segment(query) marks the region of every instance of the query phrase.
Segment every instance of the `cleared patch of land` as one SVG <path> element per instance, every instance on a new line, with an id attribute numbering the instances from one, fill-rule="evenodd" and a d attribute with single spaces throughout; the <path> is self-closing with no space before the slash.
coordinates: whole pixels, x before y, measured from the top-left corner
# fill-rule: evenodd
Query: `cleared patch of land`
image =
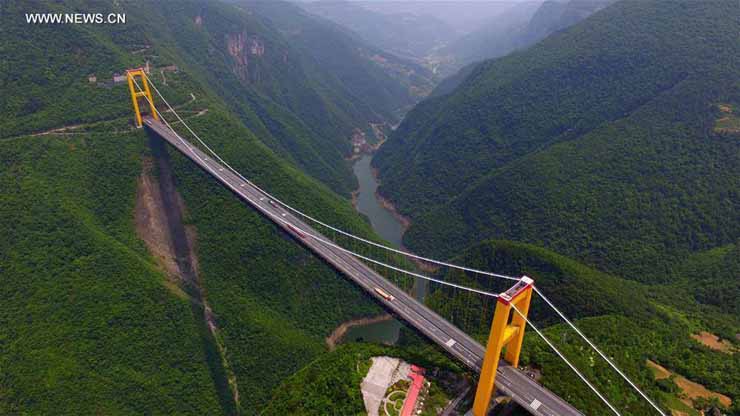
<path id="1" fill-rule="evenodd" d="M 371 357 L 372 364 L 361 385 L 362 394 L 368 416 L 378 416 L 380 407 L 389 387 L 406 378 L 409 371 L 409 365 L 401 360 L 391 357 L 382 356 L 380 357 Z"/>
<path id="2" fill-rule="evenodd" d="M 729 104 L 718 104 L 717 106 L 722 114 L 715 122 L 714 130 L 720 133 L 740 133 L 740 117 L 736 108 Z"/>
<path id="3" fill-rule="evenodd" d="M 730 354 L 734 354 L 736 351 L 736 349 L 732 343 L 727 340 L 720 340 L 719 337 L 714 334 L 704 331 L 702 331 L 697 334 L 693 334 L 691 337 L 709 348 L 726 353 Z"/>
<path id="4" fill-rule="evenodd" d="M 675 374 L 674 383 L 681 389 L 685 396 L 680 399 L 683 403 L 690 407 L 693 405 L 692 399 L 705 398 L 716 398 L 724 406 L 729 408 L 732 404 L 732 400 L 727 396 L 712 391 L 700 384 L 687 379 L 679 374 Z M 647 360 L 648 367 L 652 369 L 656 380 L 665 379 L 671 377 L 674 373 L 667 369 L 652 361 Z"/>

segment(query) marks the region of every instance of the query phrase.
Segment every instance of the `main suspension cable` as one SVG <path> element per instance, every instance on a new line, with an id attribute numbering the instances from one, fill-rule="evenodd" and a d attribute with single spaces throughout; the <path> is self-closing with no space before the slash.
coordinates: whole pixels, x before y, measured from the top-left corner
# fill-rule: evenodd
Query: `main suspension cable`
<path id="1" fill-rule="evenodd" d="M 491 297 L 498 298 L 498 294 L 493 293 L 449 282 L 423 275 L 382 262 L 362 255 L 354 252 L 316 235 L 304 229 L 299 230 L 309 237 L 321 243 L 332 247 L 350 255 L 405 274 L 443 285 Z M 175 130 L 158 109 L 152 105 L 155 110 L 166 126 L 173 132 L 183 145 L 188 146 L 188 144 Z M 228 181 L 210 167 L 194 150 L 190 149 L 192 154 L 202 162 L 212 174 L 228 184 Z M 295 225 L 283 218 L 274 214 L 269 211 L 262 211 L 266 214 L 274 221 L 295 227 Z M 247 195 L 245 195 L 239 188 L 232 188 L 232 190 L 255 206 L 260 205 Z M 133 80 L 137 88 L 142 91 L 137 81 Z M 148 101 L 150 99 L 145 96 Z"/>
<path id="2" fill-rule="evenodd" d="M 364 243 L 408 257 L 425 262 L 451 268 L 478 274 L 515 281 L 517 281 L 521 278 L 481 270 L 473 268 L 458 265 L 414 254 L 407 251 L 401 250 L 378 243 L 372 241 L 332 226 L 301 211 L 282 201 L 258 186 L 244 176 L 227 162 L 196 134 L 164 97 L 148 76 L 144 75 L 157 94 L 181 123 L 198 141 L 202 145 L 217 159 L 236 175 L 267 196 L 287 209 L 302 217 L 331 230 Z"/>
<path id="3" fill-rule="evenodd" d="M 486 271 L 428 258 L 381 244 L 364 238 L 327 224 L 295 208 L 272 195 L 249 180 L 227 162 L 193 131 L 190 127 L 164 97 L 148 76 L 144 75 L 160 98 L 180 122 L 210 153 L 233 173 L 272 200 L 294 213 L 313 222 L 338 233 L 369 245 L 421 261 L 473 273 L 510 280 L 518 281 L 520 278 Z M 456 284 L 426 276 L 379 261 L 347 249 L 304 230 L 306 235 L 319 242 L 358 258 L 414 277 L 486 296 L 497 298 L 498 294 Z M 573 329 L 616 371 L 662 416 L 666 416 L 661 409 L 568 319 L 537 287 L 533 286 L 534 291 Z M 529 320 L 513 307 L 516 312 L 520 314 L 535 331 L 556 353 L 597 395 L 617 416 L 621 415 L 596 389 Z M 161 112 L 154 107 L 159 116 L 184 144 L 186 143 L 163 116 Z M 288 221 L 267 212 L 273 219 L 283 223 L 293 225 Z M 237 190 L 240 195 L 254 204 L 257 204 L 247 196 Z M 221 178 L 218 173 L 209 168 L 213 174 Z M 142 91 L 138 83 L 134 80 L 138 89 Z M 194 155 L 200 159 L 200 156 L 193 152 Z"/>

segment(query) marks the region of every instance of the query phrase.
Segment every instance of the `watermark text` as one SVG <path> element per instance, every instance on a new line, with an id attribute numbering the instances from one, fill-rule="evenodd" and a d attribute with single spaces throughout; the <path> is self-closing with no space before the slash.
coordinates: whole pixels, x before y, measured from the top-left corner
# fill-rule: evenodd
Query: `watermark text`
<path id="1" fill-rule="evenodd" d="M 106 14 L 102 13 L 26 13 L 25 17 L 28 24 L 126 24 L 126 13 L 110 13 Z"/>

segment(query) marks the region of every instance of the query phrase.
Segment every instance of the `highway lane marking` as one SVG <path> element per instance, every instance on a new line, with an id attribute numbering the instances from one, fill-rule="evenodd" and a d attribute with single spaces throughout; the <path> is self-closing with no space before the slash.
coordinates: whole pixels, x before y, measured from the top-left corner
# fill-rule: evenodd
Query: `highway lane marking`
<path id="1" fill-rule="evenodd" d="M 378 284 L 382 286 L 387 282 L 383 281 L 380 283 L 374 282 L 376 275 L 372 272 L 368 270 L 359 270 L 357 267 L 357 260 L 353 257 L 350 258 L 349 261 L 343 255 L 337 256 L 334 250 L 329 249 L 327 254 L 331 253 L 330 257 L 345 268 L 352 270 L 355 272 L 359 272 L 363 280 L 373 281 L 374 284 Z M 425 316 L 418 312 L 414 310 L 410 310 L 402 303 L 399 308 L 408 314 L 410 319 L 414 321 L 418 321 L 420 320 L 427 321 L 431 326 L 423 328 L 435 332 L 440 328 Z M 469 365 L 474 363 L 467 356 L 463 356 L 462 359 Z M 413 315 L 417 315 L 419 319 L 413 319 Z M 283 217 L 285 217 L 285 213 L 282 213 Z M 454 340 L 450 339 L 453 343 L 454 346 Z M 364 266 L 364 262 L 360 264 Z M 363 284 L 363 286 L 367 286 L 367 284 Z M 312 228 L 306 226 L 307 228 L 312 229 Z M 244 186 L 243 182 L 241 186 Z M 263 197 L 261 200 L 265 199 Z M 388 304 L 388 302 L 384 302 Z"/>
<path id="2" fill-rule="evenodd" d="M 538 410 L 542 403 L 539 400 L 535 399 L 531 402 L 530 407 L 535 410 Z"/>
<path id="3" fill-rule="evenodd" d="M 444 326 L 445 322 L 440 323 L 417 311 L 411 306 L 410 313 L 403 319 L 410 320 L 415 320 L 417 323 L 422 322 L 428 323 L 420 328 L 422 332 L 426 332 L 431 336 L 438 336 L 431 332 L 442 331 L 448 337 L 450 333 L 454 333 L 454 327 L 450 326 L 453 332 Z M 363 279 L 369 280 L 376 285 L 385 286 L 388 282 L 371 270 L 363 263 L 357 264 L 358 260 L 351 256 L 348 261 L 345 257 L 344 253 L 339 253 L 337 256 L 343 259 L 345 264 L 351 264 L 350 268 L 361 274 Z M 452 348 L 452 350 L 458 350 L 459 357 L 472 367 L 477 362 L 466 359 L 471 355 L 475 360 L 479 359 L 479 354 L 476 354 L 471 348 L 458 343 L 459 348 Z M 415 300 L 393 285 L 389 290 L 397 292 L 398 299 L 403 299 L 402 305 L 413 305 Z M 384 302 L 389 305 L 396 305 L 396 303 L 392 303 Z M 336 251 L 330 248 L 329 250 L 336 253 Z M 364 268 L 357 268 L 360 266 L 364 266 Z"/>
<path id="4" fill-rule="evenodd" d="M 372 281 L 377 279 L 381 279 L 385 285 L 389 283 L 383 279 L 383 278 L 369 268 L 366 264 L 351 256 L 346 256 L 342 252 L 342 255 L 337 257 L 333 256 L 336 262 L 346 267 L 342 267 L 353 271 L 361 275 L 356 278 L 352 279 L 357 281 L 362 282 L 362 286 L 367 286 L 367 281 Z M 452 332 L 461 332 L 459 329 L 451 325 L 450 323 L 443 320 L 440 327 L 439 323 L 435 323 L 436 321 L 434 316 L 428 317 L 426 313 L 422 313 L 415 310 L 413 307 L 416 302 L 411 298 L 406 302 L 400 304 L 403 305 L 411 305 L 412 307 L 411 312 L 409 318 L 412 318 L 411 321 L 418 324 L 422 322 L 425 322 L 430 325 L 425 325 L 418 329 L 422 329 L 424 333 L 425 332 L 430 331 L 434 331 L 438 329 L 442 331 L 448 332 L 452 329 Z M 511 375 L 518 376 L 514 378 L 523 378 L 531 384 L 541 392 L 539 393 L 544 393 L 545 397 L 550 400 L 553 400 L 554 404 L 560 404 L 558 398 L 551 393 L 551 392 L 532 382 L 520 374 L 515 372 Z M 467 341 L 462 344 L 458 344 L 462 350 L 468 350 L 471 354 L 477 358 L 478 354 L 474 351 L 471 351 L 469 346 L 463 344 L 473 340 L 469 340 L 463 336 L 463 341 Z M 241 181 L 231 178 L 222 178 L 224 182 L 228 185 L 233 186 Z M 209 171 L 212 165 L 221 168 L 218 170 L 223 171 L 223 168 L 219 164 L 214 161 L 213 163 L 203 163 L 204 167 L 207 167 Z M 197 158 L 204 154 L 199 149 L 195 149 L 188 147 Z M 532 402 L 532 407 L 539 407 L 544 404 L 535 399 L 535 402 Z M 269 214 L 271 214 L 276 210 L 268 209 L 264 209 L 259 206 L 260 210 Z M 468 354 L 464 354 L 463 358 L 467 364 L 471 362 L 468 358 Z M 253 191 L 250 186 L 248 195 L 252 195 L 257 191 Z M 315 245 L 319 248 L 323 252 L 326 248 L 317 244 Z M 237 192 L 242 196 L 246 197 L 246 195 L 240 192 Z M 328 252 L 334 252 L 336 251 L 328 248 Z M 416 319 L 412 319 L 414 318 L 413 314 L 419 317 Z M 175 146 L 181 149 L 183 146 Z M 251 202 L 247 196 L 247 202 Z M 451 337 L 449 341 L 454 341 Z M 406 311 L 405 306 L 402 310 Z M 207 156 L 204 160 L 208 160 Z M 197 159 L 193 161 L 197 163 Z M 397 290 L 401 290 L 393 286 Z M 524 402 L 525 406 L 528 402 Z M 313 229 L 309 227 L 307 228 L 313 230 Z M 324 254 L 330 254 L 325 252 L 324 252 Z M 463 351 L 459 351 L 458 354 L 462 352 Z M 567 409 L 567 403 L 565 403 L 566 407 Z M 349 261 L 347 258 L 345 257 L 349 257 Z M 504 384 L 510 384 L 505 382 Z M 385 302 L 390 305 L 392 304 Z M 501 380 L 503 383 L 504 379 Z"/>
<path id="5" fill-rule="evenodd" d="M 383 286 L 388 282 L 378 283 L 375 278 L 378 277 L 367 270 L 362 270 L 358 269 L 357 260 L 353 258 L 347 259 L 342 253 L 338 253 L 330 247 L 325 254 L 326 254 L 340 266 L 354 272 L 349 274 L 359 273 L 359 277 L 352 279 L 357 281 L 359 279 L 363 287 L 369 284 Z M 406 312 L 407 315 L 405 319 L 419 323 L 419 321 L 425 321 L 431 325 L 423 327 L 430 332 L 436 332 L 443 329 L 403 302 L 398 304 L 384 301 L 384 303 L 399 311 Z M 470 365 L 475 363 L 466 355 L 461 354 L 460 358 Z M 453 343 L 454 346 L 455 341 L 450 339 Z"/>

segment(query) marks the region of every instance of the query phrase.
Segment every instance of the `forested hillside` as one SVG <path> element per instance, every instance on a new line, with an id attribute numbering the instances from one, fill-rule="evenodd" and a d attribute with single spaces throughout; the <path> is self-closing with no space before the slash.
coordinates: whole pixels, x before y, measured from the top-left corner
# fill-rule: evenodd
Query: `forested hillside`
<path id="1" fill-rule="evenodd" d="M 740 208 L 740 142 L 736 128 L 719 126 L 732 120 L 740 98 L 740 52 L 737 31 L 740 9 L 734 1 L 700 2 L 624 1 L 615 3 L 569 29 L 553 35 L 527 50 L 481 64 L 455 91 L 420 104 L 404 121 L 374 160 L 383 181 L 380 191 L 414 222 L 405 238 L 407 245 L 422 252 L 449 255 L 474 242 L 491 237 L 524 241 L 551 248 L 622 276 L 641 281 L 670 281 L 676 276 L 675 263 L 689 254 L 735 243 L 740 230 L 737 213 Z"/>
<path id="2" fill-rule="evenodd" d="M 0 181 L 3 190 L 0 199 L 0 304 L 0 414 L 230 414 L 264 407 L 281 381 L 325 351 L 324 339 L 339 322 L 380 312 L 360 291 L 251 210 L 194 165 L 172 151 L 167 158 L 142 130 L 133 129 L 131 103 L 126 82 L 113 82 L 113 74 L 150 63 L 152 79 L 193 128 L 247 176 L 284 198 L 341 226 L 371 236 L 368 225 L 357 216 L 349 202 L 300 170 L 306 166 L 285 157 L 267 126 L 271 120 L 302 120 L 292 126 L 296 141 L 313 135 L 302 123 L 311 116 L 294 112 L 251 85 L 254 76 L 279 88 L 301 85 L 300 64 L 283 66 L 285 73 L 260 61 L 259 54 L 230 55 L 229 34 L 264 47 L 264 59 L 278 52 L 301 61 L 271 27 L 260 26 L 255 17 L 234 7 L 215 2 L 178 2 L 165 9 L 155 2 L 138 2 L 136 8 L 89 1 L 3 4 L 0 16 L 0 85 Z M 193 252 L 191 262 L 197 278 L 192 282 L 166 268 L 167 259 L 142 242 L 142 233 L 166 242 L 171 236 L 157 228 L 139 228 L 140 206 L 150 203 L 144 183 L 175 176 L 176 198 L 183 205 L 184 227 Z M 127 12 L 127 25 L 26 25 L 23 13 L 30 11 L 71 11 Z M 304 79 L 306 90 L 293 92 L 320 110 L 313 85 Z M 245 100 L 236 105 L 227 89 Z"/>
<path id="3" fill-rule="evenodd" d="M 414 104 L 433 88 L 436 81 L 430 71 L 418 64 L 385 51 L 365 41 L 357 34 L 330 21 L 313 16 L 305 12 L 296 5 L 281 1 L 242 0 L 237 2 L 267 18 L 282 34 L 294 48 L 301 52 L 312 65 L 306 64 L 314 77 L 326 79 L 327 84 L 336 83 L 339 90 L 346 90 L 345 94 L 353 100 L 347 101 L 334 96 L 335 105 L 340 108 L 345 106 L 354 107 L 361 103 L 367 103 L 368 109 L 361 109 L 368 112 L 357 115 L 374 120 L 397 121 L 399 116 L 410 106 Z"/>
<path id="4" fill-rule="evenodd" d="M 194 130 L 247 178 L 297 207 L 343 229 L 378 240 L 347 198 L 354 185 L 347 160 L 351 132 L 370 123 L 395 122 L 400 107 L 412 105 L 432 84 L 427 71 L 368 45 L 354 34 L 285 2 L 208 0 L 113 2 L 91 0 L 0 2 L 0 415 L 111 415 L 354 414 L 362 409 L 357 385 L 370 355 L 385 354 L 464 372 L 425 340 L 410 335 L 399 348 L 352 344 L 327 353 L 326 337 L 345 320 L 377 315 L 382 310 L 358 288 L 248 207 L 187 159 L 134 125 L 128 86 L 119 76 L 128 68 L 147 67 L 154 83 Z M 740 353 L 737 349 L 740 254 L 738 196 L 740 172 L 740 93 L 737 30 L 739 12 L 732 2 L 633 2 L 620 2 L 527 51 L 480 65 L 458 87 L 419 104 L 376 158 L 384 182 L 381 191 L 414 220 L 406 242 L 418 251 L 456 258 L 454 262 L 509 274 L 527 274 L 664 407 L 681 401 L 674 378 L 655 382 L 645 360 L 650 360 L 734 400 L 728 411 L 738 415 Z M 649 407 L 601 366 L 538 300 L 531 315 L 627 414 L 648 415 Z M 522 361 L 541 371 L 543 383 L 588 414 L 603 414 L 600 404 L 529 331 Z M 483 342 L 494 305 L 431 287 L 428 304 Z M 26 24 L 27 12 L 127 13 L 127 24 Z M 439 278 L 493 290 L 505 289 L 491 281 L 438 270 Z M 722 352 L 696 340 L 705 330 L 718 337 Z M 365 247 L 363 253 L 391 262 L 397 259 Z M 163 118 L 175 119 L 156 96 Z M 173 124 L 184 137 L 191 138 L 180 122 Z"/>
<path id="5" fill-rule="evenodd" d="M 423 72 L 418 75 L 405 62 L 367 46 L 351 34 L 337 28 L 329 22 L 310 17 L 299 8 L 288 3 L 243 1 L 234 6 L 216 1 L 207 2 L 185 1 L 162 6 L 145 3 L 139 8 L 119 8 L 132 16 L 126 25 L 111 26 L 106 32 L 124 47 L 124 55 L 93 47 L 99 36 L 86 28 L 75 30 L 79 35 L 58 40 L 69 47 L 90 49 L 90 55 L 61 57 L 47 66 L 47 76 L 55 81 L 57 99 L 45 106 L 50 99 L 39 95 L 34 89 L 48 81 L 29 79 L 31 72 L 22 70 L 35 64 L 29 52 L 44 47 L 35 40 L 36 33 L 23 33 L 28 28 L 23 15 L 13 14 L 11 8 L 4 16 L 12 25 L 4 27 L 5 39 L 18 41 L 4 42 L 4 75 L 9 94 L 5 94 L 6 106 L 2 111 L 0 121 L 5 135 L 34 131 L 45 123 L 54 126 L 54 115 L 63 111 L 85 119 L 104 117 L 103 109 L 93 105 L 65 102 L 64 88 L 73 88 L 70 82 L 83 83 L 82 76 L 71 81 L 69 71 L 77 71 L 94 64 L 105 70 L 88 72 L 110 81 L 113 73 L 122 71 L 124 67 L 103 64 L 108 59 L 130 60 L 129 53 L 136 57 L 138 64 L 154 59 L 150 48 L 155 42 L 169 47 L 156 61 L 161 68 L 172 64 L 187 65 L 192 75 L 224 99 L 229 106 L 269 147 L 336 191 L 347 196 L 356 186 L 347 158 L 351 151 L 351 136 L 355 129 L 366 130 L 369 123 L 397 122 L 399 110 L 411 105 L 431 87 Z M 60 4 L 47 8 L 40 2 L 24 4 L 23 12 L 69 10 Z M 109 92 L 102 87 L 91 94 L 91 103 Z M 59 34 L 65 33 L 72 29 L 60 28 Z M 19 79 L 10 78 L 13 73 L 21 74 Z M 79 2 L 80 9 L 87 3 Z"/>
<path id="6" fill-rule="evenodd" d="M 200 2 L 180 2 L 150 11 L 173 28 L 173 43 L 178 46 L 178 52 L 193 63 L 213 90 L 223 97 L 248 126 L 259 133 L 265 143 L 282 156 L 290 159 L 307 172 L 346 196 L 356 187 L 349 165 L 345 160 L 351 153 L 351 136 L 355 129 L 365 130 L 369 123 L 396 122 L 399 109 L 409 106 L 417 100 L 416 83 L 425 81 L 417 79 L 402 79 L 398 74 L 399 68 L 406 70 L 403 63 L 395 62 L 397 68 L 381 66 L 374 58 L 378 52 L 327 22 L 307 16 L 300 8 L 286 2 L 239 1 L 232 5 L 210 1 L 205 8 Z M 386 55 L 391 62 L 394 57 Z"/>

